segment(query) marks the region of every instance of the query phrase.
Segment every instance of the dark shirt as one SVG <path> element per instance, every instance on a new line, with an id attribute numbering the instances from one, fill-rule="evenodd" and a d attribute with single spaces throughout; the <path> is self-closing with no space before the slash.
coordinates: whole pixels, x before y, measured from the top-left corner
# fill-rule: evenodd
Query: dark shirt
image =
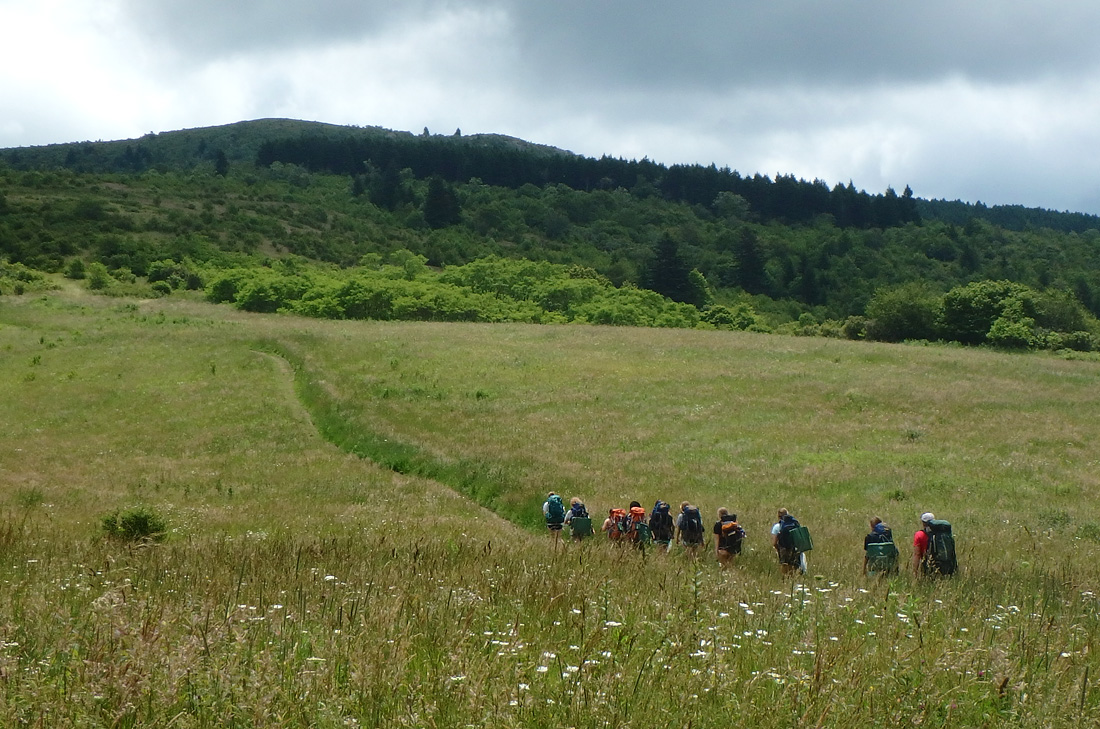
<path id="1" fill-rule="evenodd" d="M 734 522 L 737 520 L 732 516 L 727 515 L 714 524 L 713 532 L 718 538 L 718 548 L 733 553 L 740 553 L 742 540 L 738 538 L 739 535 L 743 537 L 743 530 L 739 532 L 735 530 L 724 536 L 722 532 L 722 524 L 728 522 Z"/>

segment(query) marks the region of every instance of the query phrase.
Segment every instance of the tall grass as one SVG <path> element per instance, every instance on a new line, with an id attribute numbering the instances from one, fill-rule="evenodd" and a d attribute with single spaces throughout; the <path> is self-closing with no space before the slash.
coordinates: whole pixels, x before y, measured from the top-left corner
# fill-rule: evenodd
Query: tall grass
<path id="1" fill-rule="evenodd" d="M 1100 720 L 1094 645 L 1098 624 L 1093 455 L 1096 363 L 976 352 L 693 333 L 635 332 L 610 329 L 321 323 L 240 314 L 177 300 L 122 307 L 59 295 L 0 308 L 0 419 L 12 425 L 0 438 L 0 726 L 578 726 L 1082 726 Z M 542 531 L 522 530 L 448 489 L 463 489 L 519 524 L 533 524 L 545 490 L 582 495 L 593 510 L 659 496 L 733 508 L 750 529 L 746 552 L 734 569 L 719 571 L 712 558 L 619 549 L 602 542 L 554 545 Z M 865 517 L 878 512 L 904 543 L 916 513 L 931 508 L 956 523 L 964 573 L 952 581 L 866 580 L 858 574 Z M 809 575 L 781 579 L 765 532 L 776 506 L 786 505 L 815 532 Z M 140 503 L 166 516 L 170 532 L 162 544 L 132 545 L 102 538 L 97 517 Z M 484 476 L 492 494 L 462 482 Z"/>

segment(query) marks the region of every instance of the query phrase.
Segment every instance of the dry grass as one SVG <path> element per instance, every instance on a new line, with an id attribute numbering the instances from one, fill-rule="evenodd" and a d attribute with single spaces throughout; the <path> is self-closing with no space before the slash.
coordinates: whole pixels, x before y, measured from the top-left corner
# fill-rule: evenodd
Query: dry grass
<path id="1" fill-rule="evenodd" d="M 249 315 L 176 298 L 131 306 L 67 294 L 0 305 L 0 505 L 0 724 L 7 726 L 729 726 L 1081 726 L 1100 720 L 1093 647 L 1100 625 L 1095 467 L 1097 363 L 956 349 L 904 347 L 716 333 L 592 328 L 318 322 Z M 379 468 L 320 438 L 338 419 L 365 449 L 408 445 L 412 465 L 476 491 L 478 473 L 500 482 L 495 506 L 523 522 L 549 489 L 583 496 L 594 512 L 633 499 L 696 500 L 708 515 L 723 504 L 740 513 L 749 530 L 749 549 L 737 568 L 721 574 L 709 559 L 637 554 L 599 543 L 551 551 L 546 535 L 517 528 L 432 480 Z M 867 582 L 857 574 L 865 517 L 878 512 L 904 541 L 916 514 L 930 507 L 956 523 L 965 575 L 943 583 Z M 779 579 L 765 536 L 774 508 L 782 503 L 812 528 L 817 544 L 805 582 Z M 140 502 L 166 514 L 173 530 L 164 544 L 134 547 L 99 537 L 99 516 Z"/>

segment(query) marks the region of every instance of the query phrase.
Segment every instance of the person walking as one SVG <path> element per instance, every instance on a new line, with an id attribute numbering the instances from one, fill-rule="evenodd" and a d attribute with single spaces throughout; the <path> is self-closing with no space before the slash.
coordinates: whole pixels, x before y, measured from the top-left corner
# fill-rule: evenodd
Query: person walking
<path id="1" fill-rule="evenodd" d="M 898 551 L 894 543 L 891 530 L 878 516 L 870 518 L 870 532 L 865 536 L 864 545 L 863 574 L 869 576 L 888 574 L 896 574 L 898 570 Z"/>
<path id="2" fill-rule="evenodd" d="M 742 548 L 742 542 L 746 534 L 744 530 L 738 523 L 736 514 L 731 515 L 726 507 L 720 507 L 717 512 L 718 521 L 714 525 L 713 532 L 715 536 L 716 557 L 721 569 L 727 567 L 732 561 L 734 557 L 741 554 Z"/>
<path id="3" fill-rule="evenodd" d="M 608 514 L 608 516 L 603 523 L 601 529 L 608 537 L 609 541 L 620 542 L 622 535 L 620 530 L 621 524 L 627 513 L 625 509 L 619 508 L 610 508 Z"/>
<path id="4" fill-rule="evenodd" d="M 548 529 L 551 533 L 555 544 L 559 542 L 565 518 L 565 510 L 561 497 L 554 492 L 550 492 L 545 503 L 543 505 L 543 512 L 545 521 Z"/>
<path id="5" fill-rule="evenodd" d="M 929 547 L 929 524 L 935 519 L 935 515 L 931 512 L 926 512 L 920 516 L 920 528 L 914 533 L 913 542 L 913 552 L 911 562 L 911 568 L 915 577 L 919 575 Z"/>
<path id="6" fill-rule="evenodd" d="M 670 504 L 657 500 L 651 513 L 649 523 L 652 539 L 657 549 L 667 552 L 673 539 L 675 527 L 674 520 L 670 512 Z"/>
<path id="7" fill-rule="evenodd" d="M 954 538 L 950 522 L 936 518 L 932 512 L 925 512 L 921 517 L 921 527 L 914 535 L 911 567 L 914 575 L 935 576 L 946 576 L 955 574 L 958 569 Z"/>
<path id="8" fill-rule="evenodd" d="M 696 557 L 699 549 L 704 543 L 704 531 L 701 516 L 698 509 L 687 501 L 683 501 L 675 522 L 675 538 L 677 545 L 682 545 L 692 557 Z"/>
<path id="9" fill-rule="evenodd" d="M 592 522 L 584 504 L 579 497 L 574 496 L 570 500 L 570 509 L 566 513 L 564 519 L 564 524 L 570 528 L 571 536 L 574 541 L 579 541 L 593 534 Z"/>
<path id="10" fill-rule="evenodd" d="M 778 519 L 771 529 L 773 546 L 776 550 L 780 566 L 781 574 L 785 576 L 790 575 L 797 571 L 804 571 L 801 554 L 795 546 L 791 532 L 800 526 L 798 520 L 789 514 L 787 508 L 778 508 Z"/>

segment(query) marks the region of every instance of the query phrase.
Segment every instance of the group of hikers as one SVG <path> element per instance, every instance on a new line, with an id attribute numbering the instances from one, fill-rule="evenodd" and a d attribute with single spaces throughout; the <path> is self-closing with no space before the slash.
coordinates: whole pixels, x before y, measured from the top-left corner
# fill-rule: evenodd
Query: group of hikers
<path id="1" fill-rule="evenodd" d="M 706 533 L 700 509 L 684 500 L 675 516 L 669 503 L 658 499 L 650 511 L 634 500 L 627 508 L 611 508 L 599 531 L 611 542 L 668 552 L 675 543 L 695 558 L 706 544 Z M 952 575 L 958 567 L 950 522 L 937 519 L 933 513 L 926 512 L 920 516 L 920 527 L 914 535 L 912 556 L 909 566 L 914 575 Z M 780 508 L 771 531 L 771 542 L 783 574 L 805 573 L 807 569 L 807 553 L 813 549 L 813 542 L 808 530 L 784 508 Z M 596 535 L 596 527 L 583 502 L 577 497 L 570 498 L 568 508 L 559 494 L 551 492 L 543 505 L 543 514 L 548 528 L 557 542 L 567 529 L 573 541 L 581 541 Z M 869 576 L 898 574 L 900 553 L 893 539 L 892 530 L 877 517 L 870 519 L 870 531 L 864 539 L 863 573 Z M 741 553 L 746 531 L 738 522 L 736 514 L 721 506 L 711 530 L 716 560 L 724 569 Z"/>

